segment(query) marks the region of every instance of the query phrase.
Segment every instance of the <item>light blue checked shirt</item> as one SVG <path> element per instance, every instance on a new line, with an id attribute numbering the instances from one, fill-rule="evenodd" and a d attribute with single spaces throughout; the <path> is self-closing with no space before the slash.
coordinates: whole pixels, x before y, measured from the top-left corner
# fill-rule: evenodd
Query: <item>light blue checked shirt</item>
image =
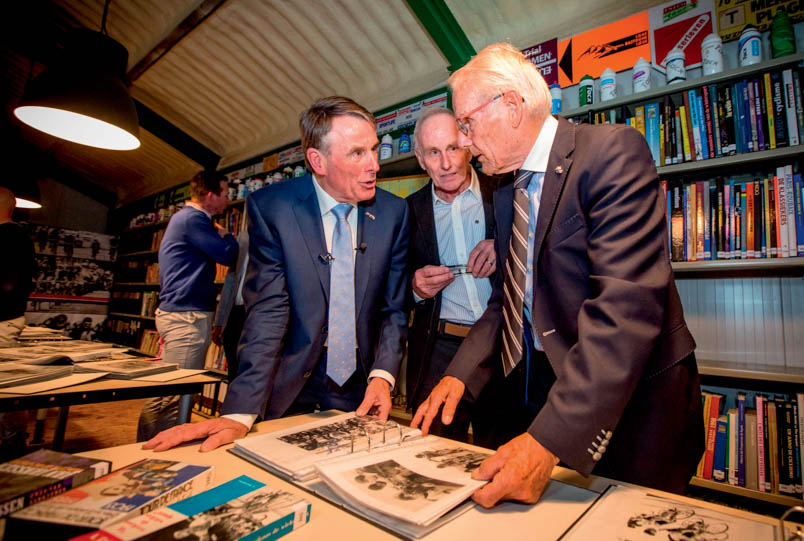
<path id="1" fill-rule="evenodd" d="M 524 296 L 524 314 L 531 326 L 535 349 L 543 350 L 533 326 L 530 309 L 533 302 L 533 258 L 535 233 L 544 178 L 551 149 L 557 131 L 558 123 L 554 117 L 548 116 L 530 152 L 520 168 L 533 172 L 528 188 L 529 206 L 528 241 L 526 280 Z"/>

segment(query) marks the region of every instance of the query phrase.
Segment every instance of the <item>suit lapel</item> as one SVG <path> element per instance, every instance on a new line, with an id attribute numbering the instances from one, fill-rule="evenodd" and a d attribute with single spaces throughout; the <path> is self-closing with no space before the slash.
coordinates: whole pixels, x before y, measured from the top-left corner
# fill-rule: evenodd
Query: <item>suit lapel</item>
<path id="1" fill-rule="evenodd" d="M 355 254 L 355 317 L 360 313 L 371 273 L 371 254 L 376 253 L 380 247 L 376 246 L 372 249 L 367 246 L 366 249 L 358 250 Z M 377 227 L 376 220 L 374 203 L 377 199 L 373 199 L 369 201 L 359 203 L 356 209 L 358 213 L 357 220 L 357 236 L 356 234 L 357 249 L 361 246 L 365 238 L 377 238 L 372 232 L 373 228 Z"/>
<path id="2" fill-rule="evenodd" d="M 300 188 L 298 194 L 298 200 L 294 207 L 294 212 L 306 246 L 319 279 L 325 298 L 329 301 L 330 280 L 329 275 L 329 265 L 320 256 L 327 253 L 326 245 L 324 237 L 323 224 L 317 199 L 312 182 L 312 178 L 308 176 L 303 180 L 299 180 Z"/>
<path id="3" fill-rule="evenodd" d="M 497 240 L 498 250 L 501 258 L 499 264 L 505 265 L 510 247 L 510 239 L 512 232 L 513 210 L 513 181 L 502 185 L 493 195 L 495 211 L 495 217 L 498 229 L 499 236 Z"/>
<path id="4" fill-rule="evenodd" d="M 416 199 L 415 204 L 419 226 L 419 230 L 423 232 L 422 236 L 425 244 L 426 261 L 430 264 L 435 265 L 440 265 L 440 260 L 437 245 L 437 239 L 433 205 L 432 186 L 432 181 L 426 186 L 428 188 L 423 197 Z"/>
<path id="5" fill-rule="evenodd" d="M 559 124 L 549 157 L 542 188 L 534 240 L 534 278 L 538 268 L 537 264 L 542 243 L 548 232 L 572 162 L 570 156 L 575 147 L 575 133 L 573 125 L 559 117 Z"/>

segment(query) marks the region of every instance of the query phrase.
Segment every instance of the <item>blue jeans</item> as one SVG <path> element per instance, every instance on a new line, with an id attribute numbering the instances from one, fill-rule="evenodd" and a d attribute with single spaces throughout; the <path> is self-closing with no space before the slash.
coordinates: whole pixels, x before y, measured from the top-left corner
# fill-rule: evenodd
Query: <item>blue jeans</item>
<path id="1" fill-rule="evenodd" d="M 162 360 L 169 363 L 176 363 L 181 368 L 202 369 L 210 341 L 213 318 L 213 312 L 190 311 L 186 312 L 168 312 L 156 310 L 156 327 L 163 342 Z M 143 407 L 138 426 L 137 441 L 147 441 L 160 432 L 177 424 L 179 395 L 148 399 Z"/>

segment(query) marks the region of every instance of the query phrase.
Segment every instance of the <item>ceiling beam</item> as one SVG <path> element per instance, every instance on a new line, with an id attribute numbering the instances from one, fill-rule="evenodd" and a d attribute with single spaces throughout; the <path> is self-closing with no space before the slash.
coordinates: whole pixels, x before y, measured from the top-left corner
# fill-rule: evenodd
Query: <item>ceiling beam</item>
<path id="1" fill-rule="evenodd" d="M 222 157 L 214 152 L 168 121 L 139 101 L 134 99 L 140 126 L 180 152 L 205 168 L 214 171 Z"/>
<path id="2" fill-rule="evenodd" d="M 451 73 L 462 67 L 475 55 L 476 51 L 444 0 L 406 0 L 408 5 L 448 62 L 448 69 Z"/>
<path id="3" fill-rule="evenodd" d="M 193 11 L 166 37 L 141 59 L 127 74 L 129 81 L 133 82 L 142 75 L 155 64 L 187 35 L 199 25 L 227 0 L 205 0 Z"/>

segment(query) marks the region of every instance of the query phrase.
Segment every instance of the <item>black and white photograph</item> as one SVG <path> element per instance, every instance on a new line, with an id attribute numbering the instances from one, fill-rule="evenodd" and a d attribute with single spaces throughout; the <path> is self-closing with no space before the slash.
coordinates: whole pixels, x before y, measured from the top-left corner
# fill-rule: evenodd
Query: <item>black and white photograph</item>
<path id="1" fill-rule="evenodd" d="M 353 440 L 364 440 L 368 437 L 373 439 L 376 435 L 380 441 L 383 433 L 394 435 L 394 431 L 398 434 L 397 424 L 393 422 L 383 422 L 376 418 L 365 416 L 360 417 L 356 416 L 340 422 L 325 425 L 296 432 L 281 436 L 280 440 L 301 448 L 305 450 L 323 454 L 330 453 L 337 449 L 351 445 Z M 373 445 L 380 442 L 372 442 Z"/>
<path id="2" fill-rule="evenodd" d="M 354 482 L 359 485 L 363 485 L 367 490 L 372 491 L 375 498 L 414 511 L 418 511 L 426 507 L 432 502 L 436 502 L 464 485 L 426 476 L 408 469 L 394 460 L 387 460 L 373 464 L 369 464 L 353 470 Z"/>
<path id="3" fill-rule="evenodd" d="M 478 468 L 483 461 L 491 455 L 490 453 L 484 453 L 462 448 L 445 447 L 437 449 L 429 449 L 415 455 L 418 458 L 424 458 L 436 464 L 439 469 L 450 468 L 456 469 L 465 473 L 469 473 Z"/>
<path id="4" fill-rule="evenodd" d="M 107 261 L 114 261 L 117 255 L 118 240 L 116 236 L 86 231 L 82 231 L 35 224 L 27 224 L 37 254 L 47 254 L 67 257 Z"/>

